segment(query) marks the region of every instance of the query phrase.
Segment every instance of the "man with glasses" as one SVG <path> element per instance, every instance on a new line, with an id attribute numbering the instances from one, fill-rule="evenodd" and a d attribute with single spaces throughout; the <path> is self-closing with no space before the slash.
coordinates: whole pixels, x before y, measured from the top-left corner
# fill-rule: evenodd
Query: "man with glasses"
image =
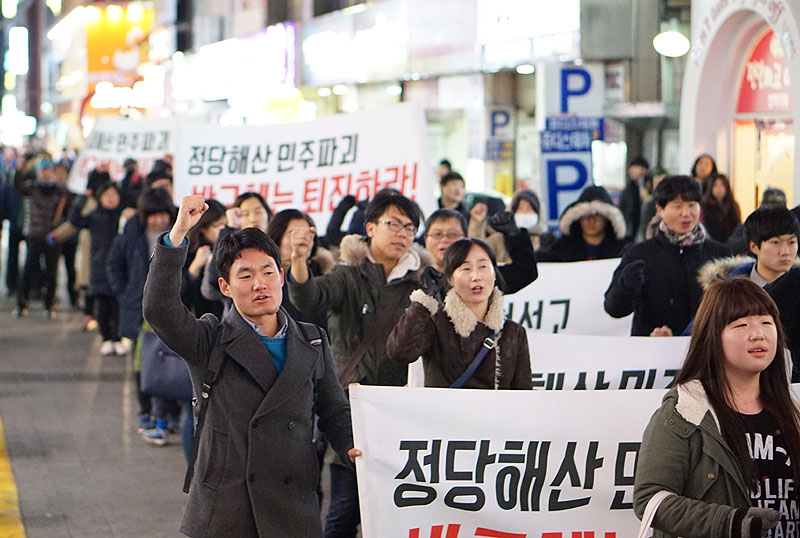
<path id="1" fill-rule="evenodd" d="M 505 294 L 515 293 L 534 281 L 538 275 L 535 256 L 532 245 L 526 234 L 522 233 L 514 221 L 514 216 L 509 212 L 501 212 L 489 218 L 493 228 L 502 233 L 511 259 L 510 263 L 498 266 L 499 274 L 498 285 Z M 450 209 L 439 209 L 430 215 L 425 226 L 425 248 L 435 259 L 435 265 L 425 270 L 422 279 L 426 292 L 442 299 L 444 295 L 443 262 L 444 253 L 452 243 L 467 236 L 467 224 L 460 212 Z"/>
<path id="2" fill-rule="evenodd" d="M 308 273 L 306 261 L 313 243 L 313 229 L 299 230 L 291 235 L 292 250 L 288 289 L 292 303 L 301 310 L 328 313 L 329 335 L 338 377 L 345 387 L 352 383 L 392 386 L 404 386 L 407 381 L 407 366 L 387 359 L 385 343 L 392 329 L 409 304 L 409 294 L 419 287 L 420 275 L 425 268 L 435 263 L 430 254 L 413 241 L 421 218 L 413 202 L 395 190 L 385 189 L 377 193 L 366 209 L 366 237 L 351 235 L 343 238 L 340 247 L 340 264 L 324 275 L 315 277 Z M 336 460 L 331 465 L 331 503 L 325 525 L 325 538 L 354 537 L 360 520 L 355 471 L 346 463 Z"/>

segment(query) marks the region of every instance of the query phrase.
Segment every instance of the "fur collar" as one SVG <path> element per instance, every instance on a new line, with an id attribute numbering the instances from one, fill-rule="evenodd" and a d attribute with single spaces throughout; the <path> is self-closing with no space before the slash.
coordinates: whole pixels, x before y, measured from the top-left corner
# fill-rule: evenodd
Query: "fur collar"
<path id="1" fill-rule="evenodd" d="M 340 244 L 340 262 L 346 265 L 355 266 L 359 265 L 368 259 L 369 247 L 365 237 L 357 234 L 351 234 L 343 238 Z M 425 248 L 421 247 L 418 243 L 414 242 L 410 251 L 416 254 L 420 260 L 420 264 L 419 271 L 429 266 L 435 266 L 435 259 Z"/>
<path id="2" fill-rule="evenodd" d="M 626 228 L 625 219 L 620 210 L 612 204 L 606 203 L 599 200 L 594 200 L 587 202 L 578 202 L 567 208 L 559 220 L 559 229 L 563 235 L 569 236 L 572 224 L 584 216 L 595 215 L 600 215 L 607 219 L 611 224 L 618 239 L 625 238 Z"/>
<path id="3" fill-rule="evenodd" d="M 710 261 L 701 267 L 698 273 L 697 280 L 704 290 L 708 289 L 712 283 L 721 278 L 723 279 L 728 277 L 732 271 L 742 266 L 755 263 L 756 259 L 749 256 L 738 256 L 717 259 Z M 800 267 L 800 258 L 794 258 L 793 267 Z"/>
<path id="4" fill-rule="evenodd" d="M 328 250 L 322 247 L 318 247 L 313 259 L 319 266 L 322 274 L 329 272 L 331 268 L 335 265 L 335 260 L 333 254 Z"/>
<path id="5" fill-rule="evenodd" d="M 710 413 L 714 420 L 718 431 L 720 430 L 720 426 L 718 418 L 706 395 L 703 385 L 699 380 L 693 380 L 677 386 L 677 403 L 675 407 L 676 411 L 687 421 L 696 426 L 699 426 L 706 414 Z"/>
<path id="6" fill-rule="evenodd" d="M 452 289 L 446 294 L 444 301 L 444 311 L 453 324 L 456 332 L 461 337 L 468 338 L 475 328 L 478 322 L 477 318 L 474 314 L 455 291 L 456 290 Z M 503 295 L 497 287 L 495 287 L 490 298 L 490 305 L 486 317 L 485 324 L 496 333 L 501 330 L 505 322 L 503 312 Z"/>

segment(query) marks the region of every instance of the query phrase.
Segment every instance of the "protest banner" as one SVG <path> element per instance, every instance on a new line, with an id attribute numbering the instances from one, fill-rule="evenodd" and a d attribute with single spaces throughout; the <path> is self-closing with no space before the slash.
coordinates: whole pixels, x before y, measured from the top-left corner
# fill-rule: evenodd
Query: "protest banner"
<path id="1" fill-rule="evenodd" d="M 215 198 L 229 206 L 241 192 L 254 191 L 260 193 L 275 212 L 288 208 L 296 208 L 310 215 L 323 233 L 332 212 L 345 195 L 352 194 L 359 200 L 371 198 L 382 188 L 394 188 L 418 202 L 424 215 L 430 214 L 435 209 L 434 188 L 428 154 L 424 112 L 418 104 L 409 103 L 349 114 L 338 114 L 303 123 L 263 126 L 228 126 L 186 123 L 180 125 L 174 166 L 176 199 L 192 194 L 200 194 L 207 198 Z"/>
<path id="2" fill-rule="evenodd" d="M 364 452 L 356 461 L 364 538 L 456 538 L 479 537 L 516 538 L 635 537 L 640 523 L 632 511 L 634 470 L 643 431 L 654 411 L 660 406 L 665 390 L 621 391 L 495 391 L 364 386 L 350 386 L 355 446 Z"/>
<path id="3" fill-rule="evenodd" d="M 534 390 L 549 390 L 547 391 L 663 389 L 671 387 L 674 377 L 684 360 L 689 344 L 689 337 L 656 338 L 644 337 L 556 334 L 527 330 Z M 424 374 L 422 361 L 418 360 L 409 366 L 409 387 L 424 387 Z M 499 345 L 503 345 L 501 335 Z"/>
<path id="4" fill-rule="evenodd" d="M 619 319 L 612 318 L 605 312 L 603 304 L 605 291 L 609 285 L 614 271 L 619 263 L 620 259 L 610 259 L 567 263 L 538 263 L 538 279 L 522 290 L 505 298 L 506 316 L 529 330 L 557 333 L 624 336 L 630 334 L 632 315 Z"/>
<path id="5" fill-rule="evenodd" d="M 88 174 L 101 163 L 108 163 L 110 177 L 117 182 L 124 177 L 123 162 L 128 158 L 135 158 L 139 165 L 139 174 L 146 176 L 153 163 L 168 154 L 173 154 L 175 150 L 175 127 L 176 123 L 174 119 L 148 119 L 134 120 L 118 118 L 99 117 L 70 171 L 67 188 L 76 193 L 83 193 L 86 188 Z"/>

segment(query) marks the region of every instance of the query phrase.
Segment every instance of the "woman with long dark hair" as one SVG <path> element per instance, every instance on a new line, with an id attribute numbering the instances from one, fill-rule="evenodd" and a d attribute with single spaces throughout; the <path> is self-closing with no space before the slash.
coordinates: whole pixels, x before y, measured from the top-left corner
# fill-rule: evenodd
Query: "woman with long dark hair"
<path id="1" fill-rule="evenodd" d="M 638 460 L 634 490 L 634 509 L 637 515 L 654 528 L 654 538 L 683 536 L 717 538 L 754 538 L 766 535 L 767 529 L 782 525 L 772 536 L 786 535 L 799 525 L 797 484 L 800 476 L 800 434 L 800 414 L 791 397 L 784 354 L 785 340 L 776 305 L 762 288 L 746 277 L 714 283 L 707 291 L 698 309 L 687 357 L 675 380 L 676 387 L 667 394 L 645 430 Z"/>
<path id="2" fill-rule="evenodd" d="M 733 197 L 729 180 L 724 174 L 719 174 L 714 178 L 710 189 L 703 197 L 701 201 L 701 221 L 710 237 L 722 243 L 727 242 L 733 232 L 741 223 L 741 215 L 739 206 Z"/>
<path id="3" fill-rule="evenodd" d="M 498 270 L 494 254 L 486 242 L 473 238 L 465 238 L 452 243 L 443 256 L 444 277 L 450 287 L 442 305 L 431 295 L 422 290 L 411 292 L 411 303 L 389 336 L 386 348 L 389 358 L 400 362 L 411 363 L 422 357 L 425 373 L 425 386 L 435 387 L 495 389 L 532 389 L 532 382 L 530 361 L 526 331 L 518 324 L 503 316 L 503 295 L 497 284 Z"/>

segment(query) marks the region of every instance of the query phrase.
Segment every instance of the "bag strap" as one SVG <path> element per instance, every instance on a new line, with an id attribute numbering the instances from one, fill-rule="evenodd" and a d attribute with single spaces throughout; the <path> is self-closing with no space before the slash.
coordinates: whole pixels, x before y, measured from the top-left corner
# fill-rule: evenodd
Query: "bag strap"
<path id="1" fill-rule="evenodd" d="M 451 384 L 450 388 L 462 388 L 473 375 L 485 358 L 490 350 L 494 349 L 496 342 L 499 337 L 499 334 L 493 332 L 490 336 L 485 339 L 480 349 L 466 370 Z"/>
<path id="2" fill-rule="evenodd" d="M 200 400 L 196 397 L 192 397 L 192 406 L 199 406 L 199 410 L 194 433 L 191 456 L 185 476 L 183 488 L 183 493 L 188 493 L 190 488 L 190 484 L 193 477 L 194 469 L 202 431 L 208 407 L 208 401 L 214 384 L 221 373 L 227 354 L 213 355 L 207 367 L 201 389 Z"/>
<path id="3" fill-rule="evenodd" d="M 67 194 L 62 194 L 56 209 L 53 220 L 52 225 L 54 227 L 58 226 L 60 222 L 62 214 L 66 204 L 67 198 Z"/>
<path id="4" fill-rule="evenodd" d="M 648 530 L 651 526 L 657 510 L 666 498 L 675 494 L 666 490 L 661 490 L 652 496 L 648 502 L 642 517 L 638 538 L 647 538 Z"/>
<path id="5" fill-rule="evenodd" d="M 405 294 L 403 288 L 399 288 L 386 304 L 384 305 L 380 314 L 373 324 L 364 331 L 364 336 L 352 354 L 350 359 L 338 379 L 343 387 L 361 361 L 368 350 L 389 325 L 396 310 L 395 307 Z"/>

